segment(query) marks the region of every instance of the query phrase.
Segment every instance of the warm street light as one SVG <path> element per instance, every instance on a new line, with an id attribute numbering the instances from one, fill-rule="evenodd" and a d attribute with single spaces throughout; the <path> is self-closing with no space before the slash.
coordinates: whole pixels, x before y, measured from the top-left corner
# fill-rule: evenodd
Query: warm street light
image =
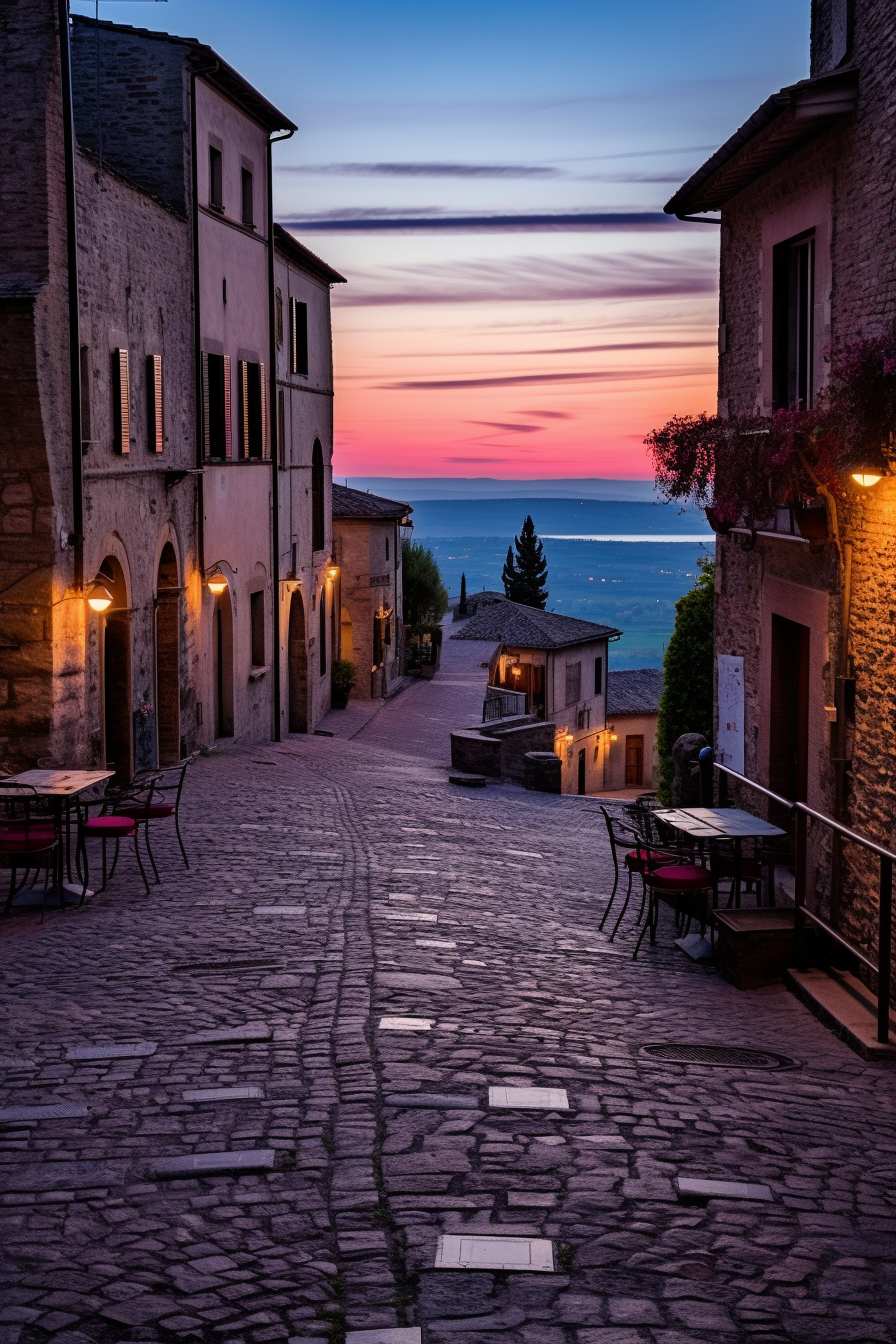
<path id="1" fill-rule="evenodd" d="M 339 574 L 339 568 L 332 556 L 328 560 L 326 567 L 326 576 L 332 581 L 336 580 Z"/>
<path id="2" fill-rule="evenodd" d="M 852 478 L 856 483 L 864 488 L 870 488 L 877 484 L 882 478 L 880 474 L 870 471 L 859 471 L 852 473 Z"/>
<path id="3" fill-rule="evenodd" d="M 618 741 L 618 735 L 614 728 L 611 727 L 609 731 L 609 738 L 610 742 L 614 742 Z"/>
<path id="4" fill-rule="evenodd" d="M 218 567 L 215 567 L 207 577 L 206 581 L 209 591 L 216 597 L 221 595 L 228 589 L 228 580 Z"/>
<path id="5" fill-rule="evenodd" d="M 106 611 L 111 605 L 113 600 L 112 596 L 100 580 L 96 578 L 87 590 L 87 601 L 92 610 L 98 613 Z"/>
<path id="6" fill-rule="evenodd" d="M 516 680 L 521 676 L 522 670 L 521 665 L 515 664 L 510 667 L 511 674 Z"/>

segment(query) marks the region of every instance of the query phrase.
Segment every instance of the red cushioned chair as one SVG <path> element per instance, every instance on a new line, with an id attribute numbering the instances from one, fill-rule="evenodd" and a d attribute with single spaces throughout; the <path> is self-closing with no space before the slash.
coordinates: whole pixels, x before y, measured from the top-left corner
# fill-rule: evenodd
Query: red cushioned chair
<path id="1" fill-rule="evenodd" d="M 705 930 L 717 894 L 716 879 L 711 869 L 694 861 L 690 851 L 685 849 L 678 855 L 669 854 L 658 861 L 651 857 L 647 845 L 639 840 L 638 855 L 644 864 L 643 879 L 649 895 L 648 913 L 632 956 L 636 958 L 645 934 L 649 928 L 651 945 L 655 944 L 660 901 L 670 905 L 676 913 L 676 928 L 685 934 L 695 914 L 700 919 L 701 933 Z"/>
<path id="2" fill-rule="evenodd" d="M 151 845 L 149 823 L 173 818 L 177 839 L 185 867 L 190 867 L 179 825 L 179 810 L 187 769 L 198 753 L 194 754 L 173 766 L 141 774 L 135 778 L 134 785 L 138 787 L 152 782 L 153 800 L 149 805 L 125 804 L 116 807 L 117 813 L 145 823 L 144 832 L 146 846 L 157 884 L 161 881 Z"/>
<path id="3" fill-rule="evenodd" d="M 121 839 L 133 840 L 135 856 L 145 890 L 149 895 L 149 885 L 140 854 L 138 831 L 141 821 L 146 829 L 147 818 L 128 815 L 123 809 L 127 806 L 147 810 L 152 807 L 154 785 L 150 782 L 124 789 L 109 789 L 98 804 L 85 803 L 78 806 L 78 833 L 76 859 L 78 874 L 82 881 L 82 892 L 79 904 L 83 904 L 87 893 L 89 880 L 88 841 L 100 841 L 102 846 L 102 867 L 103 879 L 100 891 L 104 890 L 116 871 Z M 114 841 L 115 847 L 111 869 L 107 871 L 107 844 Z M 98 816 L 90 817 L 90 806 L 100 806 Z"/>
<path id="4" fill-rule="evenodd" d="M 30 879 L 33 886 L 40 871 L 44 871 L 44 894 L 49 884 L 50 876 L 54 869 L 58 839 L 55 826 L 47 817 L 41 800 L 34 789 L 26 785 L 0 780 L 0 866 L 10 870 L 10 884 L 3 912 L 8 913 L 14 898 Z M 42 917 L 46 905 L 42 902 Z M 19 872 L 23 876 L 17 881 Z"/>
<path id="5" fill-rule="evenodd" d="M 643 917 L 647 889 L 643 884 L 643 876 L 648 854 L 651 862 L 666 858 L 666 852 L 654 849 L 648 843 L 642 857 L 638 847 L 644 843 L 644 838 L 636 828 L 611 816 L 607 809 L 601 806 L 607 827 L 614 870 L 614 882 L 610 899 L 598 926 L 602 930 L 615 900 L 620 878 L 619 854 L 623 855 L 623 865 L 627 873 L 627 886 L 625 898 L 609 940 L 613 941 L 630 902 L 634 873 L 642 876 L 642 895 L 641 906 L 636 923 Z"/>

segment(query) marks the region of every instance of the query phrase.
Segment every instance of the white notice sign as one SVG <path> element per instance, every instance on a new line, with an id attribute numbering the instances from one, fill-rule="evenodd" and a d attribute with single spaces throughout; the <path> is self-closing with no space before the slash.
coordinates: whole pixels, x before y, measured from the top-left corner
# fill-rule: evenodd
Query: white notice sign
<path id="1" fill-rule="evenodd" d="M 717 758 L 720 763 L 740 773 L 744 773 L 744 660 L 740 656 L 718 655 L 718 727 Z"/>

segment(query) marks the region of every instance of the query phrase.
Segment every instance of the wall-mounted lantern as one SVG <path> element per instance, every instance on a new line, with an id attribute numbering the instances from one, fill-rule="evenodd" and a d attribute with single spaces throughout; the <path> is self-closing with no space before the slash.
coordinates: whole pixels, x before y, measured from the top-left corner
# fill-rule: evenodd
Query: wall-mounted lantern
<path id="1" fill-rule="evenodd" d="M 326 564 L 326 575 L 329 580 L 334 581 L 339 577 L 339 567 L 336 563 L 332 555 L 331 555 Z"/>
<path id="2" fill-rule="evenodd" d="M 868 470 L 861 470 L 852 473 L 852 479 L 859 485 L 864 488 L 870 488 L 877 484 L 882 478 L 881 474 Z"/>
<path id="3" fill-rule="evenodd" d="M 86 598 L 87 602 L 91 609 L 98 613 L 104 612 L 112 605 L 113 597 L 98 575 L 87 589 Z"/>
<path id="4" fill-rule="evenodd" d="M 222 571 L 220 567 L 221 562 L 216 562 L 210 568 L 206 569 L 205 576 L 206 585 L 213 596 L 217 597 L 222 595 L 228 589 L 228 579 Z M 235 567 L 232 572 L 237 573 Z"/>

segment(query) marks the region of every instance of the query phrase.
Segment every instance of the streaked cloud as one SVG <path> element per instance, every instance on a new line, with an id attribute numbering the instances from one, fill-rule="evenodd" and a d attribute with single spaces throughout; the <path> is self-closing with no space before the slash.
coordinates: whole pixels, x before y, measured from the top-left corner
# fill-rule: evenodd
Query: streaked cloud
<path id="1" fill-rule="evenodd" d="M 567 301 L 619 299 L 651 299 L 690 296 L 713 292 L 717 284 L 717 264 L 713 253 L 684 248 L 674 254 L 618 251 L 608 255 L 583 254 L 559 257 L 528 255 L 451 262 L 426 266 L 382 267 L 375 271 L 353 272 L 350 285 L 333 297 L 338 308 L 376 305 Z"/>
<path id="2" fill-rule="evenodd" d="M 467 391 L 473 389 L 553 384 L 589 383 L 676 378 L 683 376 L 697 376 L 704 372 L 702 368 L 684 369 L 657 369 L 634 368 L 630 369 L 590 371 L 577 370 L 554 373 L 510 375 L 476 378 L 444 380 L 412 380 L 378 385 L 379 390 L 394 391 Z"/>
<path id="3" fill-rule="evenodd" d="M 551 410 L 537 410 L 524 412 L 520 413 L 533 418 L 541 418 L 551 420 L 569 420 L 577 418 L 570 413 L 566 412 Z"/>
<path id="4" fill-rule="evenodd" d="M 499 431 L 517 434 L 526 433 L 544 432 L 545 427 L 541 425 L 521 424 L 485 421 L 477 421 L 468 421 L 468 423 Z"/>
<path id="5" fill-rule="evenodd" d="M 489 178 L 542 179 L 560 176 L 560 171 L 553 166 L 504 163 L 479 163 L 410 161 L 406 162 L 342 163 L 324 163 L 279 167 L 276 172 L 307 175 L 385 177 L 400 178 Z"/>
<path id="6" fill-rule="evenodd" d="M 680 221 L 659 211 L 577 211 L 573 212 L 457 214 L 439 213 L 436 209 L 415 208 L 398 213 L 375 209 L 349 209 L 279 221 L 285 229 L 299 233 L 391 232 L 516 232 L 583 231 L 637 229 L 672 229 L 689 227 Z"/>

